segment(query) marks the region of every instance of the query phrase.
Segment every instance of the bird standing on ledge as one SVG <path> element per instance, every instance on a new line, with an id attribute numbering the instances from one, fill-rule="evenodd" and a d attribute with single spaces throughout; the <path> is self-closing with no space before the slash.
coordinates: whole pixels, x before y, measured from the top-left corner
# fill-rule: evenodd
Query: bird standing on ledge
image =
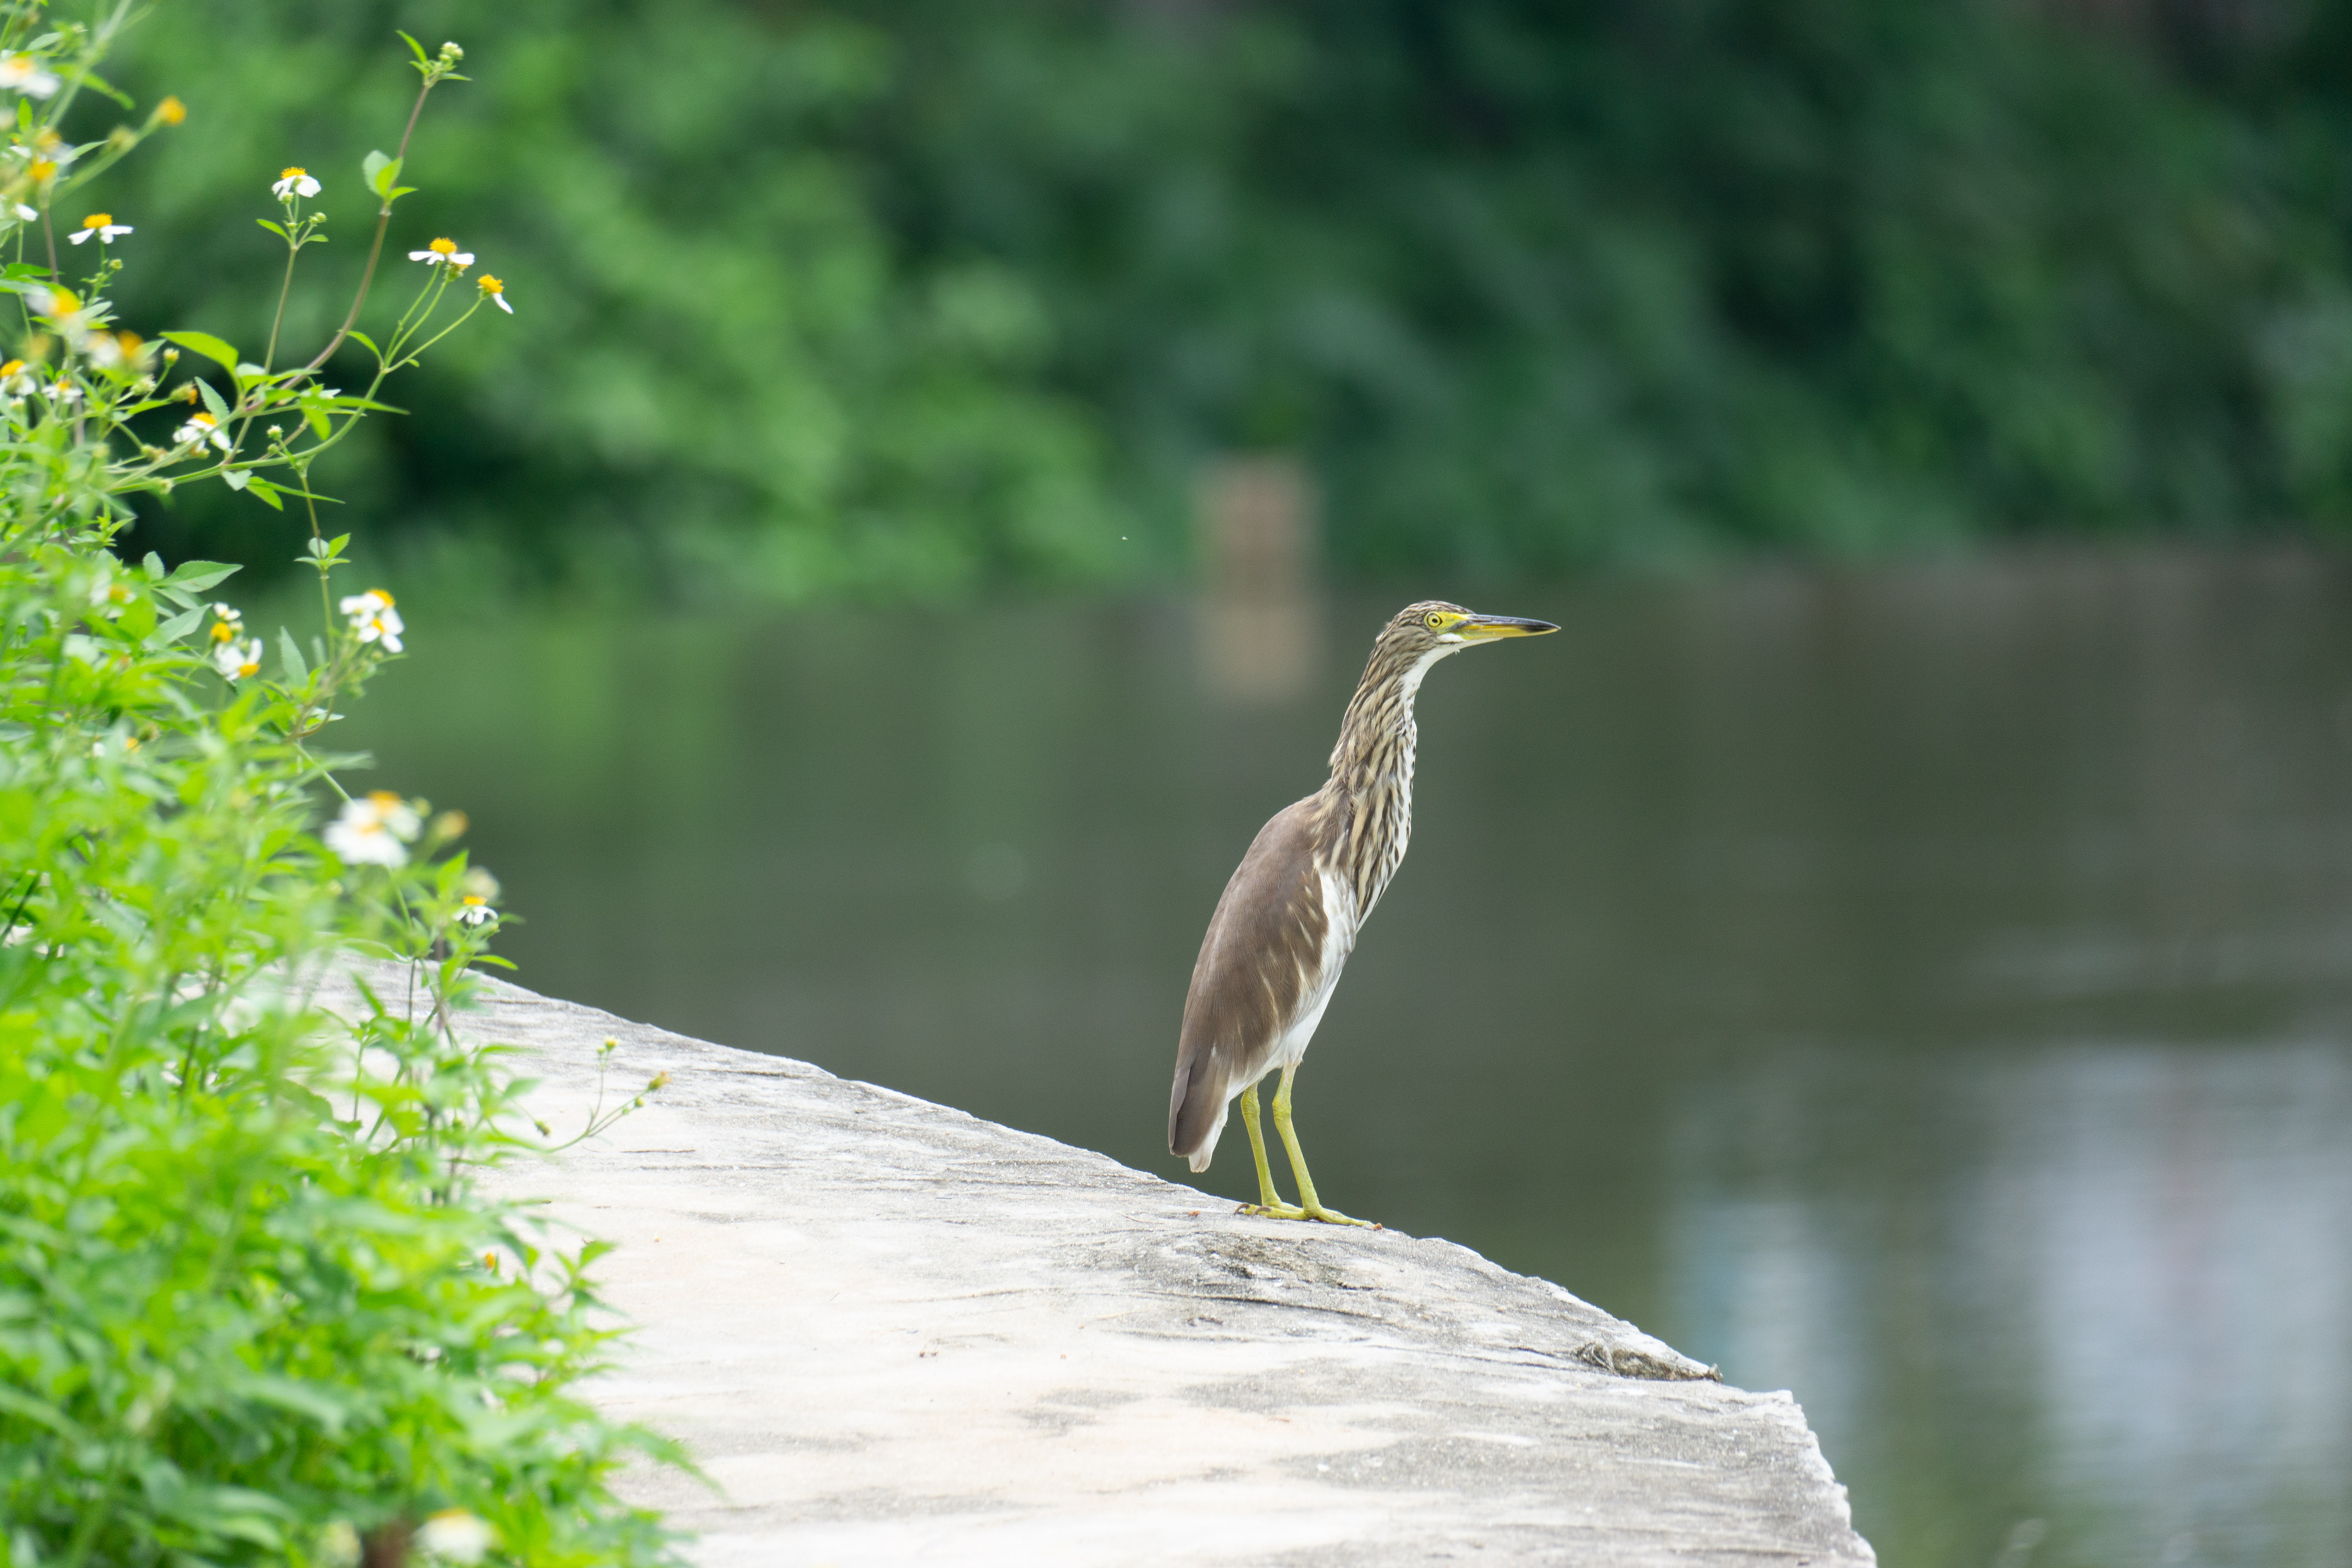
<path id="1" fill-rule="evenodd" d="M 1198 1173 L 1207 1168 L 1236 1089 L 1255 1160 L 1261 1201 L 1243 1211 L 1267 1216 L 1363 1224 L 1321 1205 L 1290 1118 L 1293 1080 L 1364 921 L 1398 868 L 1408 846 L 1416 738 L 1413 704 L 1421 682 L 1434 662 L 1481 642 L 1557 631 L 1542 621 L 1479 616 L 1447 602 L 1423 602 L 1402 610 L 1382 630 L 1346 714 L 1323 788 L 1278 813 L 1261 829 L 1219 900 L 1196 961 L 1182 1022 L 1171 1103 L 1170 1147 Z M 1282 1072 L 1272 1111 L 1297 1184 L 1300 1204 L 1284 1205 L 1275 1188 L 1261 1129 L 1256 1083 L 1277 1067 Z"/>

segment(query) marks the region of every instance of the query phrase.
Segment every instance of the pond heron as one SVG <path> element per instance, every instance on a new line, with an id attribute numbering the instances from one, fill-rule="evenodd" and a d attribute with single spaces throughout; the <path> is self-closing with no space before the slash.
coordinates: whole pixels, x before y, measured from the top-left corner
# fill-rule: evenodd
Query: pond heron
<path id="1" fill-rule="evenodd" d="M 1261 1201 L 1243 1211 L 1272 1217 L 1361 1224 L 1320 1204 L 1290 1116 L 1294 1079 L 1365 920 L 1396 871 L 1408 847 L 1416 739 L 1413 703 L 1422 680 L 1438 660 L 1483 642 L 1553 632 L 1557 626 L 1541 621 L 1477 615 L 1448 602 L 1423 602 L 1403 609 L 1383 627 L 1346 713 L 1324 787 L 1276 814 L 1258 833 L 1218 901 L 1196 962 L 1183 1015 L 1170 1110 L 1170 1147 L 1197 1172 L 1207 1169 L 1236 1090 L 1255 1161 Z M 1279 1068 L 1272 1113 L 1296 1179 L 1300 1203 L 1285 1205 L 1275 1189 L 1260 1123 L 1256 1083 Z"/>

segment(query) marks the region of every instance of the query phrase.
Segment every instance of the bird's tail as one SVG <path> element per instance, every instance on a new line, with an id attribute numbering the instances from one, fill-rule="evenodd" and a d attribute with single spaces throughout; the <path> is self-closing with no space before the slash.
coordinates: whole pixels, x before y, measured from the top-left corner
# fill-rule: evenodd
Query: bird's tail
<path id="1" fill-rule="evenodd" d="M 1186 1157 L 1193 1173 L 1206 1171 L 1227 1116 L 1230 1100 L 1224 1074 L 1215 1070 L 1210 1053 L 1202 1052 L 1179 1065 L 1172 1086 L 1170 1129 L 1171 1152 Z"/>

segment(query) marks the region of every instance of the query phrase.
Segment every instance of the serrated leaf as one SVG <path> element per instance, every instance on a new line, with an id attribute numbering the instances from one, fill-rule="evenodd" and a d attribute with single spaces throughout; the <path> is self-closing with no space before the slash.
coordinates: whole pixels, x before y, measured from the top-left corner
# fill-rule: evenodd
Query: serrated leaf
<path id="1" fill-rule="evenodd" d="M 192 591 L 200 592 L 209 588 L 242 569 L 240 564 L 221 563 L 205 560 L 190 560 L 184 563 L 171 573 L 165 580 L 173 585 Z"/>
<path id="2" fill-rule="evenodd" d="M 212 359 L 234 374 L 239 358 L 236 350 L 224 340 L 205 332 L 191 331 L 166 331 L 160 335 L 167 341 Z"/>
<path id="3" fill-rule="evenodd" d="M 175 642 L 194 630 L 205 614 L 204 607 L 200 606 L 172 617 L 161 623 L 146 640 L 148 646 L 160 647 Z"/>
<path id="4" fill-rule="evenodd" d="M 141 564 L 149 578 L 154 581 L 162 581 L 168 575 L 159 553 L 150 551 L 143 558 Z"/>
<path id="5" fill-rule="evenodd" d="M 281 626 L 278 638 L 280 660 L 289 686 L 304 686 L 309 681 L 309 668 L 289 629 Z"/>
<path id="6" fill-rule="evenodd" d="M 209 382 L 198 378 L 192 383 L 199 389 L 199 395 L 217 422 L 225 423 L 232 416 L 226 402 Z"/>

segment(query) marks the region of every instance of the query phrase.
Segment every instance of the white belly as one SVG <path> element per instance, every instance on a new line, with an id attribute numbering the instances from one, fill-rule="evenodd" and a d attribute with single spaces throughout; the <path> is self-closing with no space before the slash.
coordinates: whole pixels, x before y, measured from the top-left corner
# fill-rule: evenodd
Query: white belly
<path id="1" fill-rule="evenodd" d="M 1346 880 L 1327 871 L 1321 877 L 1327 925 L 1317 984 L 1304 998 L 1291 1023 L 1279 1038 L 1260 1076 L 1295 1065 L 1303 1057 L 1325 1013 L 1352 946 L 1357 926 L 1352 890 Z"/>

